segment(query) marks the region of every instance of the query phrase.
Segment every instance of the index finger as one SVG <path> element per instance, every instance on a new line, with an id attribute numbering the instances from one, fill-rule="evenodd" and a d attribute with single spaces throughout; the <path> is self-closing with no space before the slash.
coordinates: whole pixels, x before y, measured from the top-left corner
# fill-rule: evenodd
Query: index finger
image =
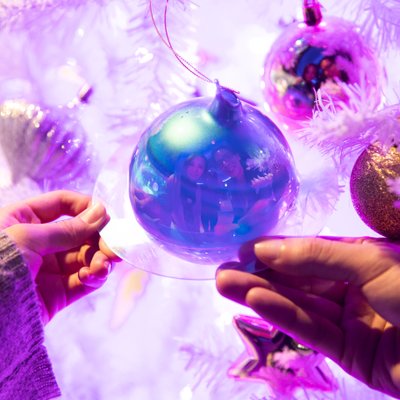
<path id="1" fill-rule="evenodd" d="M 257 243 L 261 243 L 270 240 L 276 240 L 299 239 L 298 237 L 292 236 L 276 236 L 270 237 L 266 236 L 262 236 L 247 242 L 241 245 L 238 252 L 238 257 L 241 263 L 248 263 L 256 260 L 257 258 L 254 252 L 254 248 Z M 339 241 L 343 243 L 356 244 L 361 244 L 365 242 L 378 242 L 387 239 L 383 238 L 357 237 L 348 237 L 326 236 L 318 236 L 319 239 L 324 239 L 334 241 Z M 311 237 L 304 239 L 311 239 Z"/>
<path id="2" fill-rule="evenodd" d="M 283 274 L 272 269 L 268 269 L 258 273 L 249 273 L 245 272 L 239 263 L 227 263 L 220 267 L 217 271 L 216 281 L 217 287 L 221 294 L 239 303 L 243 303 L 245 294 L 253 287 L 270 287 L 270 284 L 277 284 L 288 289 L 295 289 L 304 293 L 319 296 L 336 303 L 340 304 L 343 300 L 347 287 L 343 282 L 337 282 L 310 277 L 294 276 Z"/>
<path id="3" fill-rule="evenodd" d="M 333 240 L 322 238 L 287 238 L 275 240 L 267 240 L 256 244 L 254 248 L 256 257 L 271 268 L 290 275 L 301 276 L 309 276 L 336 281 L 345 281 L 360 286 L 380 275 L 393 266 L 391 259 L 385 256 L 381 246 L 376 244 L 372 241 L 358 241 L 350 242 L 346 240 Z"/>
<path id="4" fill-rule="evenodd" d="M 40 220 L 43 223 L 51 222 L 62 216 L 75 216 L 82 212 L 89 206 L 92 197 L 80 193 L 66 190 L 59 190 L 40 195 L 26 200 L 21 203 L 31 208 L 31 209 Z"/>
<path id="5" fill-rule="evenodd" d="M 102 253 L 106 256 L 107 256 L 109 260 L 116 262 L 119 262 L 123 260 L 113 252 L 107 245 L 103 238 L 102 237 L 99 241 L 99 248 Z"/>

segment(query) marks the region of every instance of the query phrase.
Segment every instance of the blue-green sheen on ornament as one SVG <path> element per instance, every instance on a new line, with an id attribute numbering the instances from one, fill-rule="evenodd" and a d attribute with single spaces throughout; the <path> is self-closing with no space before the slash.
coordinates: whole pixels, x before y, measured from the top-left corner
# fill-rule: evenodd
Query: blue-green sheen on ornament
<path id="1" fill-rule="evenodd" d="M 272 121 L 252 106 L 242 103 L 233 92 L 218 85 L 215 98 L 198 98 L 179 104 L 157 118 L 143 134 L 132 157 L 129 174 L 129 195 L 136 218 L 144 229 L 164 248 L 178 256 L 193 262 L 209 264 L 220 262 L 235 256 L 240 245 L 259 236 L 271 233 L 295 201 L 298 190 L 298 182 L 290 149 L 283 135 Z"/>
<path id="2" fill-rule="evenodd" d="M 198 101 L 196 105 L 191 102 L 187 102 L 188 106 L 179 110 L 166 121 L 160 129 L 157 123 L 154 130 L 155 134 L 149 137 L 147 148 L 147 152 L 153 163 L 157 165 L 160 170 L 166 174 L 174 173 L 177 161 L 186 155 L 203 152 L 207 148 L 217 132 L 221 135 L 225 134 L 211 116 L 207 109 L 204 108 L 204 102 Z"/>

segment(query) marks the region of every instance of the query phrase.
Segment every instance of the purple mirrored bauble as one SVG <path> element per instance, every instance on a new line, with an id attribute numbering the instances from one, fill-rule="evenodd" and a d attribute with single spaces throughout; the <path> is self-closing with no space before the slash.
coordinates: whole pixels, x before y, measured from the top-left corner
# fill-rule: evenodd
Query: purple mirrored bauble
<path id="1" fill-rule="evenodd" d="M 279 120 L 292 128 L 299 128 L 301 124 L 311 118 L 313 109 L 315 105 L 316 91 L 321 89 L 332 98 L 333 102 L 340 106 L 339 101 L 347 102 L 348 98 L 338 82 L 346 84 L 364 84 L 370 101 L 378 105 L 380 100 L 381 71 L 375 56 L 359 34 L 358 29 L 355 24 L 339 18 L 331 17 L 323 19 L 311 19 L 301 23 L 296 23 L 286 28 L 284 32 L 276 41 L 266 58 L 262 81 L 263 92 L 269 109 L 276 115 Z"/>
<path id="2" fill-rule="evenodd" d="M 50 109 L 18 99 L 6 101 L 0 105 L 0 145 L 9 165 L 14 183 L 25 177 L 29 177 L 47 190 L 70 187 L 75 189 L 79 186 L 77 181 L 87 179 L 92 157 L 88 149 L 86 133 L 78 121 L 73 117 L 71 109 L 66 107 Z"/>
<path id="3" fill-rule="evenodd" d="M 146 231 L 167 250 L 180 257 L 196 263 L 211 264 L 225 260 L 235 256 L 240 245 L 259 236 L 269 234 L 294 202 L 298 191 L 298 183 L 290 149 L 279 129 L 266 117 L 254 108 L 241 102 L 232 92 L 218 86 L 216 98 L 197 98 L 177 105 L 154 121 L 141 137 L 131 160 L 129 182 L 129 195 L 136 218 Z"/>

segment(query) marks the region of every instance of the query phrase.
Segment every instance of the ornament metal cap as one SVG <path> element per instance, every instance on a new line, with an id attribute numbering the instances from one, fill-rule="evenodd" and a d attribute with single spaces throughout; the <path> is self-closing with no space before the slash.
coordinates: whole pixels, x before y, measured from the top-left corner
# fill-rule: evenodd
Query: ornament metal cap
<path id="1" fill-rule="evenodd" d="M 319 25 L 322 20 L 323 16 L 322 18 L 321 6 L 318 0 L 304 0 L 303 7 L 304 22 L 309 26 L 315 26 Z"/>
<path id="2" fill-rule="evenodd" d="M 91 97 L 92 97 L 93 93 L 93 87 L 86 83 L 85 83 L 80 89 L 76 97 L 70 101 L 67 105 L 68 108 L 72 109 L 82 104 L 88 104 Z"/>
<path id="3" fill-rule="evenodd" d="M 234 123 L 241 119 L 243 114 L 242 106 L 241 102 L 234 92 L 233 90 L 226 88 L 221 86 L 217 80 L 215 82 L 217 90 L 215 97 L 212 102 L 209 108 L 210 114 L 218 121 L 224 124 Z"/>

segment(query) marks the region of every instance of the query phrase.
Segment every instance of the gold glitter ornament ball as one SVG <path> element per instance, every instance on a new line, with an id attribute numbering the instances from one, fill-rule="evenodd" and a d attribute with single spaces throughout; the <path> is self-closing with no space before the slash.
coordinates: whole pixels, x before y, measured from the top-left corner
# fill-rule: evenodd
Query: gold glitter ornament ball
<path id="1" fill-rule="evenodd" d="M 399 196 L 391 192 L 387 182 L 388 179 L 400 178 L 400 153 L 397 146 L 393 146 L 387 151 L 376 144 L 370 146 L 360 155 L 353 168 L 350 181 L 350 186 L 352 201 L 355 208 L 361 219 L 374 231 L 386 237 L 394 239 L 400 238 L 400 208 L 396 207 L 394 203 L 400 200 Z"/>

